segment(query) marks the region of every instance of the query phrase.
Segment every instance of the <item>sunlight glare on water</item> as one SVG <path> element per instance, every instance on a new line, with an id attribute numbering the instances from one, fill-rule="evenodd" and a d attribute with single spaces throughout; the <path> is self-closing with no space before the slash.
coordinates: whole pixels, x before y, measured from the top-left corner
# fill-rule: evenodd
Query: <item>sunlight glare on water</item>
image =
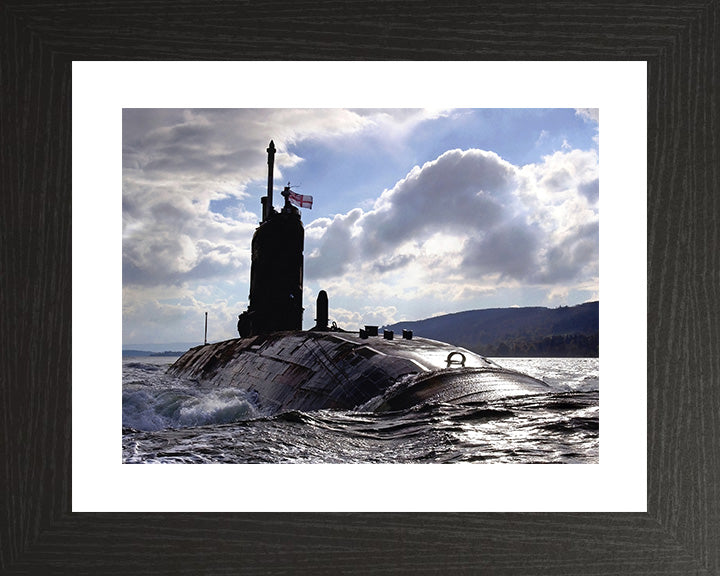
<path id="1" fill-rule="evenodd" d="M 383 413 L 325 410 L 306 413 L 294 411 L 271 416 L 261 414 L 242 388 L 207 388 L 170 377 L 164 373 L 174 358 L 136 358 L 123 361 L 123 463 L 352 463 L 430 463 L 434 462 L 523 463 L 597 463 L 599 450 L 598 359 L 497 359 L 497 363 L 543 379 L 553 388 L 550 394 L 502 399 L 466 405 L 428 404 L 397 412 Z"/>

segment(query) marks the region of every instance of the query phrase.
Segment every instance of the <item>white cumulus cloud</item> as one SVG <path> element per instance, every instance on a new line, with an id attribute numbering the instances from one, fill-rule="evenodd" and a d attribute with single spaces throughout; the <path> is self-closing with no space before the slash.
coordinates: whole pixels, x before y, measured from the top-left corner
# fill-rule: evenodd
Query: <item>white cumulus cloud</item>
<path id="1" fill-rule="evenodd" d="M 383 192 L 370 210 L 357 209 L 309 224 L 306 268 L 307 278 L 332 280 L 344 275 L 364 278 L 365 285 L 376 277 L 392 278 L 395 286 L 402 282 L 392 274 L 397 273 L 425 286 L 436 285 L 445 294 L 458 293 L 443 285 L 448 282 L 463 286 L 462 292 L 484 290 L 478 280 L 515 282 L 522 281 L 543 285 L 578 281 L 597 274 L 598 242 L 598 223 L 597 198 L 598 166 L 596 153 L 574 150 L 557 152 L 537 164 L 515 167 L 492 152 L 471 149 L 448 151 L 434 160 L 412 170 L 392 188 Z"/>

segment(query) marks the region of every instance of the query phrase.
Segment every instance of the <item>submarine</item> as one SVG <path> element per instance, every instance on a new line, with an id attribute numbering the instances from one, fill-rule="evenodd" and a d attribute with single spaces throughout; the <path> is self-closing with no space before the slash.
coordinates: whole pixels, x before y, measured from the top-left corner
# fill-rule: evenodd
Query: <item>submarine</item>
<path id="1" fill-rule="evenodd" d="M 268 195 L 261 198 L 262 218 L 252 238 L 249 306 L 238 317 L 238 338 L 192 347 L 168 368 L 169 375 L 209 387 L 232 387 L 245 389 L 262 413 L 269 416 L 283 412 L 334 409 L 384 412 L 408 409 L 426 403 L 442 402 L 455 404 L 478 403 L 511 397 L 544 394 L 552 390 L 545 382 L 520 372 L 504 368 L 493 361 L 461 347 L 415 335 L 407 329 L 398 334 L 369 325 L 355 332 L 347 331 L 330 322 L 327 292 L 321 290 L 317 295 L 315 327 L 302 331 L 303 302 L 304 229 L 298 207 L 312 206 L 312 197 L 295 194 L 288 184 L 283 191 L 284 205 L 278 212 L 273 205 L 273 171 L 275 147 L 271 139 L 268 149 Z"/>

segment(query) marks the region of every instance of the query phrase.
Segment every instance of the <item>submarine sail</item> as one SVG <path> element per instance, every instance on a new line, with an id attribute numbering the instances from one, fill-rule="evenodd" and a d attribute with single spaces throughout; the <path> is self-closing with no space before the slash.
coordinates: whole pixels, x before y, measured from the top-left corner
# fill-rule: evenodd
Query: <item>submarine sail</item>
<path id="1" fill-rule="evenodd" d="M 268 195 L 262 199 L 263 219 L 253 236 L 251 248 L 251 278 L 248 310 L 239 316 L 238 331 L 241 337 L 246 337 L 280 331 L 302 329 L 302 310 L 304 230 L 298 209 L 290 204 L 290 187 L 286 187 L 283 193 L 285 204 L 279 213 L 272 206 L 273 170 L 275 147 L 272 140 L 268 148 Z"/>
<path id="2" fill-rule="evenodd" d="M 357 332 L 348 332 L 328 324 L 328 297 L 325 291 L 319 292 L 315 328 L 302 331 L 302 315 L 304 230 L 298 209 L 290 203 L 296 197 L 288 185 L 283 191 L 284 206 L 278 213 L 273 206 L 273 170 L 275 147 L 272 140 L 268 148 L 268 194 L 261 199 L 263 218 L 253 235 L 249 302 L 248 309 L 239 315 L 237 327 L 240 338 L 191 348 L 167 370 L 172 375 L 194 381 L 200 386 L 244 388 L 255 397 L 259 408 L 268 415 L 291 410 L 307 411 L 331 408 L 382 411 L 403 409 L 426 402 L 468 403 L 521 395 L 544 394 L 551 388 L 542 381 L 522 373 L 506 369 L 473 352 L 450 344 L 415 336 L 406 329 L 398 339 L 390 330 L 379 334 L 378 326 L 367 326 Z M 300 196 L 301 205 L 312 200 Z"/>

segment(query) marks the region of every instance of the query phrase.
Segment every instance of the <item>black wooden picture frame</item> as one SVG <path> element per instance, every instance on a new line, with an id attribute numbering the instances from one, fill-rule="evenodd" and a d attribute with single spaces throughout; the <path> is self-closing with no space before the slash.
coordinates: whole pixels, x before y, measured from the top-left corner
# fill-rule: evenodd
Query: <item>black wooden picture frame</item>
<path id="1" fill-rule="evenodd" d="M 717 217 L 720 200 L 720 4 L 718 0 L 607 2 L 434 2 L 430 1 L 262 2 L 212 1 L 73 3 L 6 0 L 0 7 L 0 332 L 0 568 L 1 574 L 411 574 L 720 574 L 720 271 Z M 229 514 L 71 513 L 72 331 L 72 301 L 72 224 L 71 69 L 73 60 L 197 60 L 646 60 L 648 68 L 648 301 L 648 513 L 374 514 L 315 513 Z"/>

